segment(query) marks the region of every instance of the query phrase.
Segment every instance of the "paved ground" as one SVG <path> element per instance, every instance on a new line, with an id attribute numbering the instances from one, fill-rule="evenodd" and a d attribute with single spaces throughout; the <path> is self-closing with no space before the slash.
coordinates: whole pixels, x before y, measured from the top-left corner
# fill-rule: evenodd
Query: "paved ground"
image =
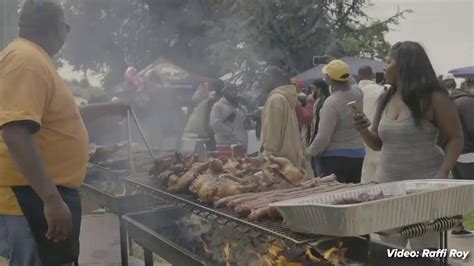
<path id="1" fill-rule="evenodd" d="M 448 244 L 448 248 L 451 249 L 455 249 L 469 251 L 474 252 L 474 238 L 463 238 L 465 239 L 459 238 L 450 238 Z M 472 254 L 467 261 L 453 261 L 453 263 L 457 263 L 460 265 L 474 265 L 474 254 Z"/>
<path id="2" fill-rule="evenodd" d="M 118 227 L 118 222 L 116 216 L 109 214 L 100 214 L 98 215 L 89 215 L 83 216 L 83 219 L 81 231 L 81 255 L 80 259 L 81 265 L 120 265 L 120 251 Z"/>
<path id="3" fill-rule="evenodd" d="M 98 215 L 86 215 L 83 219 L 81 241 L 81 256 L 80 261 L 82 266 L 107 266 L 120 265 L 120 252 L 118 228 L 118 220 L 113 214 L 100 214 Z M 467 238 L 463 239 L 459 238 L 449 238 L 449 248 L 454 249 L 470 251 L 474 251 L 474 238 Z M 468 261 L 451 261 L 453 265 L 474 265 L 474 254 Z M 131 266 L 143 265 L 142 261 L 132 258 L 130 262 Z M 168 264 L 163 263 L 155 265 L 163 266 Z"/>
<path id="4" fill-rule="evenodd" d="M 81 247 L 80 266 L 112 266 L 121 265 L 120 260 L 120 252 L 119 229 L 118 218 L 112 214 L 97 214 L 93 215 L 85 215 L 83 218 L 81 233 Z M 140 266 L 144 265 L 142 260 L 131 257 L 129 263 L 130 266 Z M 154 266 L 167 266 L 170 264 L 164 263 L 156 264 Z M 134 249 L 140 251 L 140 249 Z"/>

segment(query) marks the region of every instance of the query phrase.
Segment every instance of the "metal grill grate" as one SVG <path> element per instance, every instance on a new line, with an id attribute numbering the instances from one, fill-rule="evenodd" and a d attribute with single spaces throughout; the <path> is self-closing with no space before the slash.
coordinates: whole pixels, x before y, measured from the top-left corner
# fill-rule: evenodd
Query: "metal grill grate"
<path id="1" fill-rule="evenodd" d="M 258 222 L 252 222 L 245 218 L 244 219 L 236 216 L 233 212 L 227 209 L 220 209 L 218 210 L 203 204 L 195 199 L 192 195 L 176 195 L 162 190 L 144 182 L 134 180 L 137 176 L 134 176 L 133 179 L 125 178 L 124 181 L 127 185 L 132 186 L 136 189 L 148 195 L 188 209 L 194 213 L 203 217 L 216 220 L 220 223 L 230 226 L 245 233 L 251 233 L 252 229 L 256 229 L 256 233 L 261 235 L 254 235 L 257 237 L 259 236 L 264 237 L 270 235 L 296 245 L 300 245 L 314 242 L 321 239 L 321 236 L 296 233 L 290 231 L 283 227 L 282 221 L 265 220 Z M 138 178 L 143 180 L 143 176 L 138 176 Z"/>

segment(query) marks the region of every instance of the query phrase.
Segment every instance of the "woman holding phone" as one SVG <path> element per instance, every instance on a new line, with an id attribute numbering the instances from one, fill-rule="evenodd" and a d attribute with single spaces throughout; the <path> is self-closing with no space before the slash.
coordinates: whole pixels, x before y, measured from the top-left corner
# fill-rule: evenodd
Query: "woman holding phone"
<path id="1" fill-rule="evenodd" d="M 354 114 L 354 125 L 370 148 L 376 151 L 381 151 L 381 170 L 378 174 L 382 182 L 396 181 L 414 179 L 441 178 L 447 178 L 455 165 L 463 146 L 463 136 L 461 124 L 454 104 L 438 80 L 426 52 L 420 44 L 413 42 L 396 43 L 391 49 L 386 67 L 386 82 L 392 86 L 381 98 L 371 131 L 368 130 L 370 123 L 364 114 Z M 446 155 L 437 144 L 438 130 L 447 138 Z"/>
<path id="2" fill-rule="evenodd" d="M 420 44 L 413 42 L 399 42 L 391 48 L 386 66 L 386 81 L 391 87 L 382 97 L 379 102 L 379 106 L 375 116 L 371 130 L 369 130 L 370 123 L 363 113 L 354 114 L 352 122 L 366 143 L 372 150 L 381 151 L 380 167 L 377 176 L 379 181 L 386 182 L 416 179 L 447 178 L 455 165 L 463 146 L 463 136 L 461 124 L 454 104 L 437 78 L 431 63 L 424 49 Z M 421 246 L 435 247 L 437 240 L 436 235 L 428 235 L 421 240 Z M 439 130 L 447 138 L 446 153 L 437 145 L 437 138 Z M 405 239 L 400 239 L 396 242 L 403 246 L 407 244 Z M 421 239 L 415 239 L 411 245 L 412 249 L 417 247 L 416 241 Z"/>

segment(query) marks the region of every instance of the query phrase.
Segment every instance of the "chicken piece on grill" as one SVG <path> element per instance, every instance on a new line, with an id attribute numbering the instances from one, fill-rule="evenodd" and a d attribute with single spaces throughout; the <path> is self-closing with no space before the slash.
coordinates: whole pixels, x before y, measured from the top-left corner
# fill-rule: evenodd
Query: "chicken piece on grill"
<path id="1" fill-rule="evenodd" d="M 226 179 L 236 182 L 240 183 L 244 183 L 245 181 L 246 180 L 242 178 L 238 176 L 237 176 L 227 173 L 225 174 L 223 174 L 219 176 L 219 179 Z"/>
<path id="2" fill-rule="evenodd" d="M 214 179 L 215 177 L 211 175 L 204 174 L 197 177 L 192 183 L 189 189 L 192 193 L 197 194 L 204 184 L 210 179 Z"/>
<path id="3" fill-rule="evenodd" d="M 190 155 L 185 157 L 187 158 L 181 159 L 181 157 L 179 161 L 183 164 L 186 169 L 190 169 L 195 164 L 199 162 L 199 156 L 197 154 L 194 154 Z"/>
<path id="4" fill-rule="evenodd" d="M 182 192 L 187 190 L 195 178 L 201 174 L 209 167 L 209 163 L 195 163 L 190 170 L 180 177 L 177 181 L 172 183 L 168 182 L 168 191 L 173 192 Z"/>
<path id="5" fill-rule="evenodd" d="M 179 178 L 177 175 L 173 175 L 169 177 L 168 182 L 168 187 L 172 186 L 172 185 L 176 184 Z"/>
<path id="6" fill-rule="evenodd" d="M 295 166 L 294 166 L 292 162 L 285 158 L 272 156 L 269 156 L 269 158 L 272 162 L 277 163 L 280 167 L 281 171 L 280 171 L 282 175 L 284 175 L 288 181 L 292 184 L 296 184 L 300 183 L 304 180 L 306 180 L 306 176 Z"/>
<path id="7" fill-rule="evenodd" d="M 220 178 L 219 180 L 218 178 L 218 186 L 216 191 L 214 195 L 213 201 L 215 201 L 221 198 L 233 195 L 251 192 L 255 186 L 249 185 L 246 186 L 234 181 L 227 179 Z"/>
<path id="8" fill-rule="evenodd" d="M 219 184 L 218 180 L 215 178 L 211 178 L 203 181 L 201 185 L 201 187 L 197 193 L 197 197 L 198 197 L 200 201 L 207 203 L 213 202 L 214 198 L 214 194 L 215 194 L 218 188 Z"/>
<path id="9" fill-rule="evenodd" d="M 223 172 L 224 170 L 224 164 L 221 160 L 216 158 L 211 158 L 209 162 L 209 170 L 211 170 L 213 174 L 218 174 Z"/>
<path id="10" fill-rule="evenodd" d="M 158 176 L 163 172 L 169 170 L 176 162 L 175 158 L 173 157 L 168 156 L 164 157 L 163 156 L 161 157 L 155 158 L 153 167 L 149 170 L 149 175 Z"/>
<path id="11" fill-rule="evenodd" d="M 253 169 L 249 167 L 250 168 L 243 167 L 243 169 L 236 172 L 235 175 L 242 178 L 243 177 L 252 175 L 261 170 L 259 169 Z"/>
<path id="12" fill-rule="evenodd" d="M 239 172 L 239 167 L 240 163 L 236 160 L 231 160 L 233 159 L 229 160 L 224 164 L 223 169 L 226 173 L 234 174 L 235 175 L 238 170 Z"/>
<path id="13" fill-rule="evenodd" d="M 272 185 L 273 185 L 278 182 L 280 182 L 279 178 L 274 177 L 273 174 L 269 173 L 270 174 L 263 172 L 265 171 L 261 171 L 254 174 L 255 175 L 248 176 L 244 178 L 246 184 L 252 185 L 255 186 L 255 191 L 266 191 L 271 189 Z"/>
<path id="14" fill-rule="evenodd" d="M 175 173 L 181 173 L 186 171 L 186 169 L 183 164 L 174 164 L 174 165 L 170 167 L 170 170 Z"/>
<path id="15" fill-rule="evenodd" d="M 157 184 L 161 186 L 162 185 L 166 185 L 168 183 L 170 176 L 171 176 L 175 174 L 174 172 L 170 170 L 167 170 L 162 172 L 157 176 L 155 176 L 154 181 Z"/>
<path id="16" fill-rule="evenodd" d="M 262 158 L 252 157 L 247 157 L 243 159 L 243 161 L 245 164 L 249 164 L 252 169 L 259 169 L 263 168 L 264 165 L 266 161 Z"/>

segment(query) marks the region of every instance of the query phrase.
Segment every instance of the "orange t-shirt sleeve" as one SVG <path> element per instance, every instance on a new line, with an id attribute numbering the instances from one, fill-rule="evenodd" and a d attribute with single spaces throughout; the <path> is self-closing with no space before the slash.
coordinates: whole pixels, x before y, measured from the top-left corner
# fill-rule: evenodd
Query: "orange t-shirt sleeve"
<path id="1" fill-rule="evenodd" d="M 27 69 L 12 70 L 8 73 L 0 75 L 0 128 L 11 122 L 25 121 L 33 124 L 32 131 L 35 132 L 39 130 L 47 100 L 47 87 L 39 74 Z"/>

